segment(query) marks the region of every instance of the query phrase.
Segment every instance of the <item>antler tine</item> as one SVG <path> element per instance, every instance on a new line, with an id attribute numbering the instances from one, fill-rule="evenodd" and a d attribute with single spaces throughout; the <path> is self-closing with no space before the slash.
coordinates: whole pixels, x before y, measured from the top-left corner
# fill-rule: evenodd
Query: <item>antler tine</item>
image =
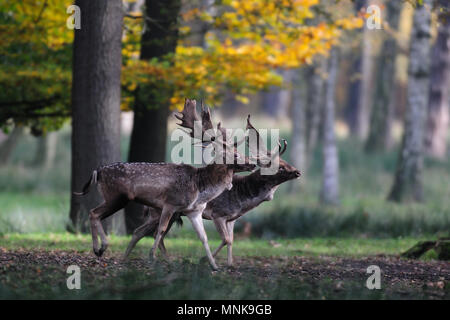
<path id="1" fill-rule="evenodd" d="M 288 144 L 286 140 L 285 139 L 281 139 L 283 142 L 283 148 L 284 146 L 283 150 L 281 150 L 281 146 L 280 144 L 280 149 L 279 156 L 280 156 L 286 151 L 287 145 Z"/>
<path id="2" fill-rule="evenodd" d="M 197 101 L 186 98 L 184 106 L 183 111 L 173 115 L 179 120 L 182 122 L 177 124 L 180 126 L 191 130 L 191 132 L 189 133 L 191 137 L 194 137 L 194 125 L 196 121 L 200 121 L 200 119 L 196 111 L 196 102 Z"/>

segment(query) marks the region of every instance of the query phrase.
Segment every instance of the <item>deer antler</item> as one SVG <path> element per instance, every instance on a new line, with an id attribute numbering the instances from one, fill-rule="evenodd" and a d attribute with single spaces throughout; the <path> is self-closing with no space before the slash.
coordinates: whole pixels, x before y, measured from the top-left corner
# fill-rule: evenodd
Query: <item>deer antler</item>
<path id="1" fill-rule="evenodd" d="M 253 153 L 257 155 L 252 157 L 256 159 L 258 166 L 265 167 L 269 167 L 272 161 L 276 156 L 280 156 L 286 151 L 287 145 L 287 141 L 284 139 L 282 139 L 283 143 L 283 148 L 279 140 L 278 143 L 278 153 L 275 152 L 275 149 L 270 152 L 264 147 L 264 142 L 261 137 L 258 131 L 252 124 L 250 120 L 250 113 L 247 118 L 247 123 L 246 130 L 254 130 L 257 138 L 256 145 L 256 152 L 252 152 L 252 145 L 251 147 L 247 138 L 247 143 L 252 154 Z M 265 158 L 267 160 L 271 159 L 265 164 L 261 163 L 261 158 Z"/>
<path id="2" fill-rule="evenodd" d="M 204 139 L 204 133 L 208 130 L 213 128 L 211 117 L 209 109 L 205 109 L 203 106 L 203 100 L 201 103 L 202 110 L 201 115 L 201 119 L 198 115 L 196 111 L 196 100 L 186 98 L 183 111 L 177 114 L 174 114 L 177 119 L 182 121 L 178 125 L 185 128 L 190 129 L 189 135 L 193 138 L 199 138 L 194 135 L 194 129 L 196 125 L 195 123 L 201 122 L 202 142 Z"/>

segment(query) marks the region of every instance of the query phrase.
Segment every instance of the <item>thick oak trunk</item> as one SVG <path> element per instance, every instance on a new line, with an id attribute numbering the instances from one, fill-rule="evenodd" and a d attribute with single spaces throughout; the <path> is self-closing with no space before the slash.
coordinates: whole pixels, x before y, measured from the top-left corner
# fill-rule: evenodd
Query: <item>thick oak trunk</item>
<path id="1" fill-rule="evenodd" d="M 122 0 L 77 0 L 76 4 L 81 8 L 81 29 L 75 31 L 73 55 L 72 116 L 72 173 L 71 190 L 80 192 L 94 170 L 101 165 L 120 161 L 120 84 L 121 62 L 122 8 Z M 104 201 L 94 187 L 90 193 L 83 197 L 71 195 L 70 219 L 75 230 L 85 232 L 89 230 L 88 215 L 90 210 Z M 120 228 L 120 214 L 113 215 L 116 229 Z M 111 225 L 110 220 L 104 223 L 110 231 Z"/>

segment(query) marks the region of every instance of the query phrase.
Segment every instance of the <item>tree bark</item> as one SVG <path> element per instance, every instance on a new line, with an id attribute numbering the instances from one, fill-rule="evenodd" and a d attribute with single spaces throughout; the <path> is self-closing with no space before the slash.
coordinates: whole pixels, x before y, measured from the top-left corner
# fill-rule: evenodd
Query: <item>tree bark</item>
<path id="1" fill-rule="evenodd" d="M 331 50 L 328 66 L 328 77 L 326 81 L 325 96 L 325 105 L 323 119 L 323 170 L 322 185 L 320 195 L 320 199 L 323 204 L 332 205 L 338 204 L 339 200 L 339 163 L 336 143 L 335 130 L 335 98 L 336 80 L 338 64 L 338 53 L 336 48 Z"/>
<path id="2" fill-rule="evenodd" d="M 81 29 L 76 29 L 73 50 L 72 107 L 72 175 L 71 188 L 72 192 L 82 190 L 83 186 L 88 180 L 93 170 L 102 165 L 120 161 L 120 85 L 121 63 L 121 43 L 123 12 L 121 0 L 77 0 L 76 4 L 81 8 Z M 82 197 L 71 195 L 70 217 L 73 229 L 84 232 L 89 230 L 88 218 L 89 210 L 99 205 L 103 200 L 96 188 L 92 188 L 90 193 Z M 111 220 L 107 219 L 104 224 L 108 231 L 112 227 L 119 228 L 123 217 L 116 213 Z"/>
<path id="3" fill-rule="evenodd" d="M 376 78 L 376 89 L 374 90 L 373 101 L 370 125 L 369 135 L 365 145 L 365 151 L 369 153 L 386 150 L 388 146 L 391 135 L 391 125 L 394 114 L 393 106 L 394 89 L 394 81 L 396 50 L 396 40 L 392 34 L 386 34 L 387 39 L 383 43 L 380 54 L 377 59 Z M 388 1 L 386 5 L 387 7 L 387 14 L 386 19 L 392 30 L 397 30 L 402 3 L 398 1 Z"/>
<path id="4" fill-rule="evenodd" d="M 318 141 L 323 102 L 324 102 L 323 96 L 324 86 L 324 75 L 326 71 L 326 60 L 321 58 L 312 66 L 307 68 L 307 74 L 308 84 L 306 117 L 307 121 L 306 128 L 306 138 L 307 144 L 306 149 L 308 154 L 312 152 Z"/>
<path id="5" fill-rule="evenodd" d="M 305 70 L 297 70 L 292 70 L 292 94 L 291 117 L 293 127 L 292 132 L 290 155 L 291 162 L 300 172 L 304 173 L 307 166 L 306 151 L 306 124 L 305 91 L 303 72 Z M 297 180 L 293 180 L 290 185 L 290 191 L 293 192 L 297 191 L 300 185 Z"/>
<path id="6" fill-rule="evenodd" d="M 424 0 L 422 5 L 418 4 L 414 14 L 414 20 L 411 41 L 410 58 L 408 74 L 409 74 L 408 93 L 408 108 L 405 115 L 404 134 L 395 176 L 394 183 L 388 198 L 390 200 L 399 202 L 408 198 L 417 201 L 423 201 L 423 188 L 422 181 L 423 159 L 424 134 L 426 111 L 428 105 L 429 91 L 430 58 L 431 18 L 430 8 L 431 6 L 431 0 Z"/>
<path id="7" fill-rule="evenodd" d="M 346 118 L 352 135 L 360 136 L 361 126 L 360 121 L 365 118 L 361 114 L 361 104 L 363 92 L 363 84 L 362 77 L 364 70 L 364 54 L 367 50 L 365 52 L 364 45 L 367 43 L 363 40 L 366 38 L 366 28 L 363 28 L 362 34 L 358 35 L 361 39 L 362 46 L 358 46 L 357 52 L 352 53 L 350 57 L 352 61 L 351 74 L 351 79 L 349 87 L 346 111 Z M 354 3 L 354 9 L 356 13 L 360 12 L 362 8 L 367 7 L 367 0 L 356 0 Z"/>
<path id="8" fill-rule="evenodd" d="M 450 91 L 450 18 L 445 19 L 447 20 L 442 19 L 442 23 L 438 29 L 438 33 L 437 38 L 432 50 L 430 85 L 430 95 L 428 107 L 427 131 L 426 134 L 425 147 L 428 154 L 436 158 L 445 159 L 447 154 L 447 136 L 449 127 Z M 441 0 L 440 3 L 442 7 L 445 7 L 447 1 Z"/>
<path id="9" fill-rule="evenodd" d="M 134 118 L 128 161 L 133 162 L 161 162 L 166 160 L 167 124 L 167 118 L 169 114 L 169 101 L 173 92 L 171 86 L 166 83 L 162 83 L 157 87 L 148 88 L 144 87 L 139 87 L 135 95 Z M 178 37 L 178 17 L 181 6 L 181 0 L 145 0 L 145 29 L 141 41 L 140 59 L 145 60 L 162 57 L 175 51 Z M 127 233 L 131 234 L 134 230 L 144 222 L 142 205 L 131 203 L 126 208 L 125 220 Z"/>

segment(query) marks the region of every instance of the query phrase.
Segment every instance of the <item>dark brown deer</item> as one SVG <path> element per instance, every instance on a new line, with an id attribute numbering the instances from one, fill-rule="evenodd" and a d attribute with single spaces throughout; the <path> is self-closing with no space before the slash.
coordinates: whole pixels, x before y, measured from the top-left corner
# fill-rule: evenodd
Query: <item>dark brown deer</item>
<path id="1" fill-rule="evenodd" d="M 213 252 L 214 258 L 222 248 L 227 244 L 227 262 L 230 267 L 233 263 L 232 256 L 232 246 L 234 238 L 234 225 L 236 220 L 263 202 L 272 200 L 275 192 L 281 183 L 301 177 L 300 171 L 283 160 L 279 158 L 285 151 L 288 143 L 283 139 L 284 145 L 283 149 L 278 153 L 273 155 L 263 148 L 263 144 L 258 132 L 251 123 L 249 115 L 247 121 L 247 129 L 252 130 L 256 135 L 258 139 L 258 147 L 263 154 L 267 154 L 266 164 L 264 165 L 259 161 L 260 166 L 269 166 L 269 161 L 279 161 L 279 167 L 276 173 L 272 175 L 262 175 L 260 169 L 246 176 L 238 175 L 233 176 L 233 185 L 232 189 L 223 191 L 221 195 L 208 202 L 206 208 L 203 212 L 203 218 L 209 220 L 213 220 L 214 224 L 222 239 L 220 246 Z M 146 212 L 149 216 L 148 221 L 136 230 L 124 256 L 127 257 L 138 241 L 144 236 L 153 234 L 158 227 L 159 219 L 159 213 L 150 208 L 146 208 Z M 181 222 L 181 217 L 182 213 L 177 212 L 173 217 L 170 222 L 166 232 L 168 232 L 174 221 Z M 159 247 L 165 255 L 166 251 L 163 240 L 164 234 Z"/>
<path id="2" fill-rule="evenodd" d="M 252 171 L 256 166 L 247 162 L 239 165 L 235 161 L 230 164 L 221 164 L 210 164 L 202 168 L 197 168 L 184 164 L 158 163 L 116 163 L 103 166 L 93 171 L 90 179 L 79 195 L 87 194 L 91 185 L 96 183 L 106 202 L 91 210 L 90 217 L 94 253 L 100 257 L 107 248 L 108 243 L 101 221 L 124 207 L 130 201 L 134 201 L 150 207 L 158 213 L 159 217 L 155 241 L 150 253 L 150 259 L 156 258 L 156 250 L 175 212 L 179 212 L 188 217 L 205 248 L 208 259 L 213 269 L 218 269 L 209 248 L 206 234 L 203 226 L 202 213 L 207 203 L 227 189 L 231 189 L 233 173 L 241 171 Z M 211 131 L 213 127 L 211 120 L 209 109 L 202 109 L 202 143 L 206 145 L 212 143 L 217 156 L 229 157 L 226 140 L 217 139 Z M 180 125 L 191 130 L 190 135 L 194 138 L 194 126 L 199 123 L 200 119 L 196 111 L 196 101 L 186 99 L 183 112 L 177 118 L 182 121 Z M 236 160 L 240 156 L 233 147 L 234 152 L 232 156 Z M 98 247 L 98 232 L 101 239 L 101 248 Z"/>

